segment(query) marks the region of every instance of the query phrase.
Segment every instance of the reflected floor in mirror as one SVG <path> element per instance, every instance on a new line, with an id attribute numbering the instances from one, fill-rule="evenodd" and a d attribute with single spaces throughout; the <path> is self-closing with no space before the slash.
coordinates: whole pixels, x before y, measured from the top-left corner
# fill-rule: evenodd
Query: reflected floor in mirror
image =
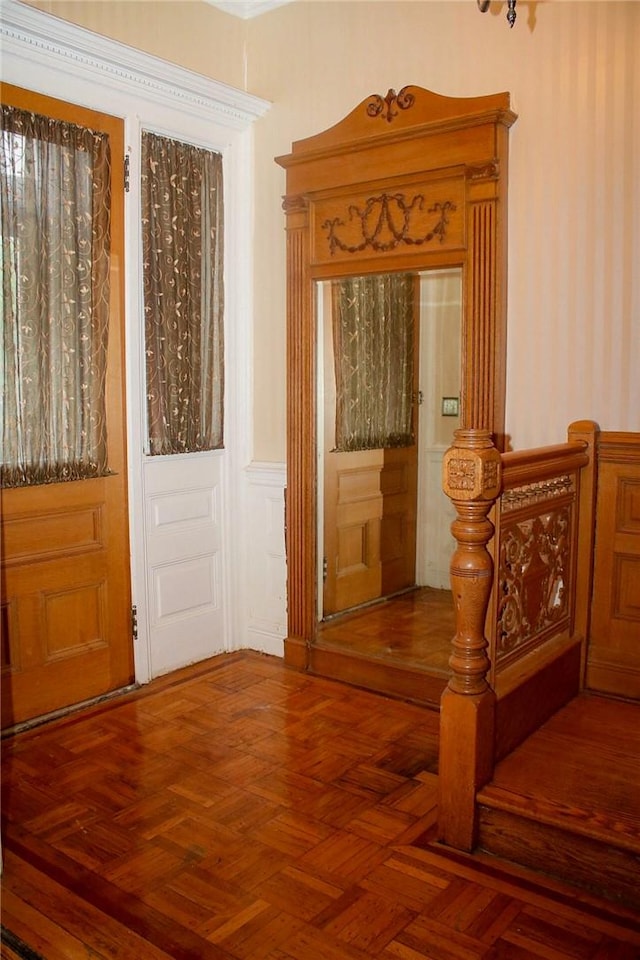
<path id="1" fill-rule="evenodd" d="M 319 625 L 318 641 L 323 646 L 340 647 L 367 657 L 440 671 L 447 671 L 452 639 L 455 633 L 455 617 L 451 591 L 426 587 L 420 587 L 395 597 L 366 606 L 325 621 Z"/>

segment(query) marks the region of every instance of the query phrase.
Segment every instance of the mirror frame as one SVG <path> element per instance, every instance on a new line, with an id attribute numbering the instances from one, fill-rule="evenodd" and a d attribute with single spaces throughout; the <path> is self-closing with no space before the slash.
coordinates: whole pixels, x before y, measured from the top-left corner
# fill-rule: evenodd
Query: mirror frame
<path id="1" fill-rule="evenodd" d="M 515 119 L 508 92 L 473 98 L 448 98 L 416 86 L 366 98 L 341 121 L 321 134 L 292 143 L 292 153 L 275 159 L 286 170 L 287 298 L 287 485 L 285 493 L 285 530 L 287 561 L 288 633 L 285 643 L 285 662 L 298 669 L 309 670 L 317 628 L 317 340 L 314 282 L 348 275 L 461 266 L 463 287 L 460 427 L 489 429 L 499 450 L 505 448 L 506 296 L 508 132 Z"/>

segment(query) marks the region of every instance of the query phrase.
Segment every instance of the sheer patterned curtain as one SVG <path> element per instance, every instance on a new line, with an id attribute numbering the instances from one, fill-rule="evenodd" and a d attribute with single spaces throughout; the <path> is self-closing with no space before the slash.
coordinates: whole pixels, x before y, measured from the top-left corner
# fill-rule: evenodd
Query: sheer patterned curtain
<path id="1" fill-rule="evenodd" d="M 350 278 L 333 282 L 333 314 L 336 385 L 336 450 L 349 451 L 407 446 L 414 442 L 412 418 L 414 335 L 414 278 L 409 274 L 385 274 Z"/>
<path id="2" fill-rule="evenodd" d="M 0 188 L 2 235 L 2 306 L 1 313 L 3 357 L 0 369 L 2 437 L 1 466 L 2 486 L 10 487 L 95 477 L 108 474 L 105 409 L 105 383 L 109 313 L 110 194 L 110 152 L 108 135 L 3 104 L 0 149 Z"/>
<path id="3" fill-rule="evenodd" d="M 223 447 L 224 353 L 223 328 L 223 204 L 222 159 L 219 154 L 144 131 L 142 141 L 142 206 L 146 381 L 149 454 L 177 454 Z"/>

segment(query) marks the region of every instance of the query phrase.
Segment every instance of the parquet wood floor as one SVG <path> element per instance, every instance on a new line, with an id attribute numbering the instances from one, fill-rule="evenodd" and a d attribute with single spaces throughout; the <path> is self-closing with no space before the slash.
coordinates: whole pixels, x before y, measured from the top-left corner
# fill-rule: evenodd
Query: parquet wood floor
<path id="1" fill-rule="evenodd" d="M 319 625 L 319 639 L 322 644 L 345 648 L 384 662 L 414 666 L 423 669 L 441 671 L 448 676 L 448 663 L 451 653 L 451 641 L 455 633 L 455 612 L 451 591 L 425 587 L 420 587 L 382 602 L 363 607 L 323 622 Z"/>
<path id="2" fill-rule="evenodd" d="M 438 715 L 431 710 L 288 669 L 280 660 L 252 653 L 226 655 L 155 682 L 134 693 L 3 741 L 3 925 L 48 960 L 407 960 L 640 960 L 640 919 L 629 912 L 522 873 L 443 854 L 438 848 L 414 844 L 436 820 Z"/>

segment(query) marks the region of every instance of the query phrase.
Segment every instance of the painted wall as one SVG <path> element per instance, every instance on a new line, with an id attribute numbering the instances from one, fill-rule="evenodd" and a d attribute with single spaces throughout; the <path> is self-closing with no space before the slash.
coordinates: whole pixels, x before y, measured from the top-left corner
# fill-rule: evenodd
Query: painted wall
<path id="1" fill-rule="evenodd" d="M 341 119 L 366 96 L 413 83 L 445 95 L 470 96 L 508 90 L 519 117 L 510 134 L 509 261 L 507 424 L 514 448 L 562 441 L 572 419 L 593 418 L 606 430 L 640 430 L 640 90 L 640 3 L 611 0 L 529 3 L 519 0 L 517 25 L 510 31 L 505 18 L 506 4 L 495 0 L 489 13 L 480 15 L 474 1 L 300 0 L 245 22 L 197 2 L 47 2 L 37 3 L 42 9 L 271 100 L 274 106 L 255 126 L 256 196 L 255 206 L 254 459 L 269 463 L 285 458 L 285 245 L 281 201 L 285 180 L 273 157 L 289 152 L 292 141 L 317 133 Z"/>
<path id="2" fill-rule="evenodd" d="M 270 158 L 290 151 L 290 142 L 314 134 L 338 121 L 366 96 L 413 83 L 445 95 L 470 96 L 508 90 L 519 117 L 510 134 L 509 264 L 507 430 L 517 448 L 563 441 L 570 421 L 592 417 L 605 429 L 640 429 L 640 57 L 640 4 L 633 2 L 519 2 L 516 27 L 508 28 L 505 3 L 492 3 L 492 11 L 482 16 L 473 2 L 356 2 L 297 2 L 250 22 L 248 57 L 250 89 L 272 101 L 274 106 L 256 125 L 257 170 L 256 269 L 256 445 L 261 457 L 283 457 L 284 251 L 277 197 L 284 192 L 284 174 Z"/>
<path id="3" fill-rule="evenodd" d="M 31 6 L 104 36 L 169 61 L 190 70 L 245 90 L 245 48 L 246 26 L 244 21 L 223 13 L 201 0 L 24 0 Z"/>

